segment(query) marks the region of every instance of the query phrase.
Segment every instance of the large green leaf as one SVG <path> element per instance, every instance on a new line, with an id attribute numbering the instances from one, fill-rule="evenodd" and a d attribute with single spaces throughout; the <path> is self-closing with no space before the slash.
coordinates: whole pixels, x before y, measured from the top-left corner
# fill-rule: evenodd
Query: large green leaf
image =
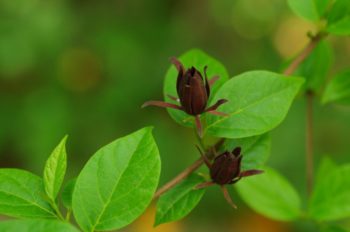
<path id="1" fill-rule="evenodd" d="M 350 104 L 350 70 L 340 73 L 333 78 L 327 86 L 323 95 L 323 100 L 322 98 L 323 103 L 336 102 L 346 103 Z"/>
<path id="2" fill-rule="evenodd" d="M 14 231 L 21 232 L 78 232 L 79 230 L 67 223 L 62 222 L 57 220 L 43 220 L 45 219 L 37 220 L 33 219 L 31 220 L 12 220 L 4 221 L 0 222 L 0 231 L 3 232 L 16 232 Z"/>
<path id="3" fill-rule="evenodd" d="M 130 223 L 134 220 L 146 209 L 152 198 L 157 186 L 160 173 L 160 159 L 158 149 L 152 135 L 152 128 L 145 128 L 119 139 L 100 149 L 87 163 L 79 175 L 76 182 L 73 194 L 73 209 L 74 215 L 78 223 L 84 231 L 105 230 L 112 230 L 120 228 Z"/>
<path id="4" fill-rule="evenodd" d="M 211 89 L 211 95 L 212 97 L 222 84 L 228 80 L 228 73 L 223 65 L 218 61 L 202 51 L 198 49 L 192 49 L 179 57 L 179 60 L 184 64 L 185 68 L 196 67 L 203 75 L 204 66 L 208 65 L 207 75 L 208 73 L 208 79 L 216 75 L 217 75 L 221 78 L 215 82 L 215 83 Z M 169 99 L 167 95 L 177 96 L 176 87 L 176 82 L 178 73 L 174 65 L 171 65 L 166 74 L 164 85 L 164 91 L 165 101 L 173 103 L 175 103 Z M 168 109 L 168 111 L 172 118 L 181 125 L 193 127 L 193 122 L 192 117 L 183 112 L 178 110 Z M 209 104 L 211 101 L 209 98 Z"/>
<path id="5" fill-rule="evenodd" d="M 335 23 L 330 25 L 327 29 L 328 32 L 332 34 L 341 36 L 344 35 L 350 35 L 350 15 L 349 15 L 336 22 Z"/>
<path id="6" fill-rule="evenodd" d="M 48 203 L 45 198 L 45 192 L 42 179 L 39 177 L 29 172 L 23 170 L 15 169 L 0 169 L 0 213 L 3 214 L 15 217 L 26 218 L 55 218 L 56 216 L 53 210 Z"/>
<path id="7" fill-rule="evenodd" d="M 318 7 L 315 0 L 288 0 L 288 3 L 293 12 L 299 16 L 311 21 L 317 21 L 319 18 Z M 323 8 L 321 2 L 320 5 L 319 9 L 321 9 Z M 321 0 L 317 0 L 319 1 Z"/>
<path id="8" fill-rule="evenodd" d="M 54 150 L 48 159 L 45 166 L 44 170 L 44 174 L 43 176 L 45 189 L 46 193 L 53 203 L 55 200 L 63 182 L 66 170 L 67 164 L 67 157 L 65 145 L 67 138 L 67 136 L 65 136 Z"/>
<path id="9" fill-rule="evenodd" d="M 315 48 L 310 55 L 299 67 L 296 71 L 295 75 L 307 78 L 304 88 L 308 90 L 312 90 L 315 92 L 319 92 L 321 88 L 325 83 L 326 77 L 331 66 L 333 59 L 333 54 L 331 49 L 328 43 L 322 40 Z"/>
<path id="10" fill-rule="evenodd" d="M 155 225 L 178 220 L 184 217 L 192 211 L 199 202 L 205 192 L 205 188 L 197 190 L 193 188 L 199 184 L 205 182 L 204 178 L 195 174 L 193 174 L 187 178 L 170 190 L 161 196 L 157 203 L 157 207 Z"/>
<path id="11" fill-rule="evenodd" d="M 350 164 L 346 164 L 346 165 L 329 168 L 323 175 L 319 175 L 310 201 L 309 210 L 310 215 L 315 219 L 320 221 L 329 220 L 336 220 L 345 218 L 350 216 Z"/>
<path id="12" fill-rule="evenodd" d="M 232 138 L 237 138 L 248 137 L 262 134 L 276 127 L 285 117 L 295 97 L 304 81 L 300 78 L 288 77 L 276 73 L 265 71 L 250 71 L 237 76 L 231 79 L 220 88 L 214 98 L 214 100 L 223 98 L 229 101 L 220 107 L 220 111 L 227 113 L 229 116 L 223 116 L 207 115 L 207 126 L 205 130 L 207 134 L 219 137 Z"/>
<path id="13" fill-rule="evenodd" d="M 238 192 L 242 199 L 255 211 L 267 217 L 278 220 L 285 221 L 289 221 L 297 219 L 300 215 L 301 200 L 298 194 L 292 185 L 282 176 L 276 171 L 270 168 L 264 168 L 265 173 L 258 175 L 245 178 L 238 182 L 236 185 Z"/>
<path id="14" fill-rule="evenodd" d="M 231 151 L 238 146 L 242 148 L 243 159 L 242 166 L 242 170 L 257 169 L 261 168 L 265 163 L 270 155 L 271 141 L 269 134 L 265 134 L 256 136 L 238 139 L 226 139 L 222 147 L 221 151 L 227 151 L 225 150 Z"/>

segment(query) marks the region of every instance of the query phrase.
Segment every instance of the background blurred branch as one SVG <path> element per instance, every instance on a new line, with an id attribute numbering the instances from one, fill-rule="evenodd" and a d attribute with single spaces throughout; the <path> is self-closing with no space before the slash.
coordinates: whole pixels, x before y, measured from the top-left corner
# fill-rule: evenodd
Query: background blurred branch
<path id="1" fill-rule="evenodd" d="M 282 74 L 289 75 L 293 74 L 302 62 L 308 57 L 319 42 L 325 35 L 320 33 L 314 36 L 310 35 L 310 41 L 308 44 L 290 64 L 285 70 Z"/>
<path id="2" fill-rule="evenodd" d="M 313 168 L 314 164 L 313 159 L 313 93 L 309 90 L 306 94 L 306 99 L 307 103 L 306 108 L 306 139 L 305 143 L 306 147 L 306 169 L 307 189 L 309 195 L 310 195 L 312 191 L 313 181 Z"/>

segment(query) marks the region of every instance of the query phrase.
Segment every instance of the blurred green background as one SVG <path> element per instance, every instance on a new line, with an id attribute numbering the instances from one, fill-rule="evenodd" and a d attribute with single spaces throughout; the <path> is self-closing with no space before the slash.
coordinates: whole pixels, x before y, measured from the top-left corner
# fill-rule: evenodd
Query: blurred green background
<path id="1" fill-rule="evenodd" d="M 284 61 L 295 55 L 307 42 L 306 32 L 315 29 L 313 25 L 296 17 L 288 8 L 285 0 L 113 0 L 107 1 L 77 0 L 0 0 L 0 166 L 24 168 L 40 175 L 46 159 L 55 146 L 65 134 L 69 135 L 67 148 L 69 157 L 68 176 L 74 177 L 93 153 L 100 147 L 119 137 L 147 125 L 155 125 L 154 133 L 162 156 L 162 172 L 161 183 L 165 183 L 197 158 L 198 154 L 194 147 L 195 138 L 192 130 L 180 127 L 170 118 L 165 110 L 154 108 L 141 109 L 142 102 L 151 99 L 161 99 L 164 76 L 169 66 L 169 57 L 179 55 L 191 48 L 199 48 L 221 61 L 227 68 L 231 76 L 253 69 L 279 71 Z M 184 220 L 159 227 L 153 230 L 154 206 L 124 231 L 238 231 L 244 232 L 305 231 L 316 231 L 314 225 L 308 222 L 282 223 L 269 220 L 250 211 L 232 190 L 232 195 L 239 206 L 239 210 L 232 210 L 226 203 L 219 189 L 212 187 L 207 193 L 198 207 Z M 288 177 L 302 195 L 306 196 L 305 183 L 304 158 L 305 102 L 301 95 L 293 105 L 285 121 L 272 132 L 272 153 L 268 163 Z M 339 163 L 350 162 L 350 107 L 330 105 L 325 106 L 315 102 L 315 149 L 317 162 L 323 154 L 329 155 Z M 349 65 L 350 38 L 329 38 L 335 54 L 335 61 L 329 75 Z"/>

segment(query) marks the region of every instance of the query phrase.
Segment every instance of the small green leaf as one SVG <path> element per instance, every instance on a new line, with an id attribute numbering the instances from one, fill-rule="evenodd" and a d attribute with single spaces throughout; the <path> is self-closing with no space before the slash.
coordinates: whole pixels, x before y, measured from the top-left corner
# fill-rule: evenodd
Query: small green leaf
<path id="1" fill-rule="evenodd" d="M 309 211 L 310 214 L 314 219 L 322 221 L 339 220 L 350 216 L 350 163 L 342 166 L 334 167 L 326 172 L 321 179 L 317 180 L 310 202 Z"/>
<path id="2" fill-rule="evenodd" d="M 318 8 L 316 4 L 315 0 L 288 0 L 288 3 L 293 12 L 299 16 L 311 21 L 316 21 L 319 19 Z M 320 3 L 320 9 L 323 4 Z"/>
<path id="3" fill-rule="evenodd" d="M 76 178 L 70 180 L 65 186 L 62 192 L 61 196 L 63 204 L 67 209 L 71 209 L 72 207 L 72 197 L 76 181 Z"/>
<path id="4" fill-rule="evenodd" d="M 325 83 L 326 77 L 333 61 L 333 54 L 329 44 L 322 40 L 315 48 L 310 55 L 299 67 L 294 74 L 306 78 L 306 82 L 304 88 L 308 90 L 312 90 L 315 92 L 319 92 L 321 88 Z"/>
<path id="5" fill-rule="evenodd" d="M 193 189 L 199 184 L 206 182 L 204 178 L 196 174 L 193 174 L 187 178 L 170 190 L 161 196 L 157 203 L 157 209 L 156 213 L 155 226 L 164 223 L 178 220 L 184 217 L 190 213 L 194 209 L 201 199 L 205 192 L 205 188 L 197 190 Z"/>
<path id="6" fill-rule="evenodd" d="M 103 147 L 92 156 L 79 175 L 76 182 L 73 194 L 73 212 L 77 222 L 84 231 L 107 230 L 114 230 L 127 225 L 140 216 L 150 203 L 158 183 L 160 172 L 160 159 L 158 149 L 152 135 L 152 128 L 148 127 L 135 132 L 129 135 L 119 139 Z"/>
<path id="7" fill-rule="evenodd" d="M 343 72 L 342 72 L 335 76 L 330 82 L 327 86 L 323 95 L 322 103 L 326 103 L 333 102 L 350 103 L 350 70 L 347 71 Z"/>
<path id="8" fill-rule="evenodd" d="M 67 157 L 65 145 L 66 144 L 67 136 L 65 136 L 61 141 L 58 146 L 54 149 L 47 161 L 45 166 L 44 173 L 43 177 L 44 179 L 45 190 L 47 195 L 53 203 L 55 200 L 60 189 L 65 175 L 67 164 Z"/>
<path id="9" fill-rule="evenodd" d="M 288 77 L 276 73 L 265 71 L 251 71 L 239 75 L 231 79 L 220 88 L 214 98 L 214 101 L 223 98 L 229 101 L 220 107 L 220 111 L 228 114 L 228 116 L 223 116 L 207 115 L 207 126 L 204 132 L 210 135 L 218 137 L 231 138 L 240 138 L 253 136 L 262 134 L 274 128 L 283 121 L 295 97 L 304 81 L 300 78 Z"/>
<path id="10" fill-rule="evenodd" d="M 258 169 L 264 166 L 270 154 L 271 144 L 271 139 L 268 133 L 262 135 L 256 136 L 239 139 L 226 139 L 222 147 L 221 151 L 227 151 L 225 150 L 231 151 L 237 147 L 241 147 L 243 156 L 242 166 L 242 170 Z"/>
<path id="11" fill-rule="evenodd" d="M 12 220 L 4 221 L 0 222 L 0 231 L 3 232 L 16 232 L 14 231 L 21 232 L 74 232 L 79 232 L 79 230 L 67 223 L 56 220 L 47 220 L 43 219 L 37 220 L 33 219 L 31 220 Z"/>
<path id="12" fill-rule="evenodd" d="M 203 70 L 206 65 L 208 66 L 207 74 L 209 81 L 213 76 L 217 75 L 220 77 L 215 83 L 211 89 L 211 96 L 214 96 L 215 92 L 219 89 L 222 84 L 228 80 L 228 73 L 223 65 L 218 61 L 202 51 L 198 49 L 192 49 L 179 57 L 179 59 L 183 64 L 187 68 L 194 67 L 200 71 L 203 75 Z M 172 103 L 175 101 L 171 101 L 167 95 L 171 95 L 177 97 L 176 84 L 178 73 L 174 65 L 171 65 L 166 74 L 164 85 L 164 93 L 165 101 Z M 193 127 L 193 122 L 192 117 L 181 111 L 172 109 L 168 109 L 170 116 L 178 123 L 184 126 Z M 210 97 L 209 104 L 212 102 Z"/>
<path id="13" fill-rule="evenodd" d="M 16 217 L 25 218 L 55 218 L 56 216 L 53 210 L 45 198 L 45 191 L 43 185 L 43 180 L 39 177 L 29 172 L 23 170 L 15 169 L 0 169 L 0 214 Z"/>
<path id="14" fill-rule="evenodd" d="M 338 21 L 333 24 L 330 25 L 327 29 L 328 32 L 335 35 L 343 36 L 350 35 L 350 15 Z"/>
<path id="15" fill-rule="evenodd" d="M 300 215 L 301 200 L 298 194 L 292 185 L 282 176 L 276 171 L 270 168 L 264 168 L 265 172 L 262 174 L 245 178 L 238 182 L 236 185 L 239 194 L 246 203 L 255 211 L 267 217 L 278 220 L 287 221 L 296 220 Z"/>

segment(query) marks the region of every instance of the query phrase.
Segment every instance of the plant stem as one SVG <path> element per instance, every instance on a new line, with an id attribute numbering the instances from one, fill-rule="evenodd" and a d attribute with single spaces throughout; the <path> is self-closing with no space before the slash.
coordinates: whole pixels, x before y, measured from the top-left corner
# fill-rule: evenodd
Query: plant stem
<path id="1" fill-rule="evenodd" d="M 306 96 L 306 148 L 306 166 L 307 186 L 307 191 L 309 195 L 310 195 L 312 191 L 313 181 L 313 171 L 314 167 L 313 162 L 313 94 L 311 91 L 307 91 Z"/>
<path id="2" fill-rule="evenodd" d="M 308 57 L 319 42 L 324 36 L 323 34 L 318 34 L 314 36 L 310 36 L 310 41 L 308 44 L 299 54 L 290 64 L 284 71 L 283 74 L 288 75 L 290 75 L 294 73 L 295 71 L 304 60 Z"/>
<path id="3" fill-rule="evenodd" d="M 164 193 L 172 188 L 199 168 L 204 164 L 204 160 L 201 158 L 197 159 L 192 165 L 188 167 L 170 181 L 157 190 L 157 191 L 153 197 L 153 200 L 157 198 Z M 222 144 L 223 144 L 224 140 L 223 138 L 219 139 L 210 149 L 206 149 L 206 148 L 202 139 L 198 134 L 195 128 L 195 134 L 198 141 L 201 147 L 205 152 L 206 150 L 205 154 L 209 159 L 213 159 L 215 156 L 215 154 L 213 154 L 213 148 L 215 151 L 219 149 Z"/>
<path id="4" fill-rule="evenodd" d="M 306 170 L 306 174 L 307 190 L 309 196 L 312 193 L 314 165 L 313 164 L 313 94 L 311 91 L 307 91 L 306 94 L 307 107 L 306 112 Z M 310 36 L 310 41 L 308 44 L 286 69 L 282 74 L 289 75 L 294 73 L 299 66 L 311 53 L 316 46 L 326 34 L 319 33 L 314 36 Z"/>
<path id="5" fill-rule="evenodd" d="M 158 198 L 161 195 L 173 187 L 187 177 L 201 166 L 203 163 L 204 162 L 202 158 L 201 158 L 197 160 L 190 166 L 183 171 L 170 181 L 160 188 L 158 189 L 153 198 L 154 199 Z"/>
<path id="6" fill-rule="evenodd" d="M 203 140 L 199 135 L 195 127 L 195 135 L 199 144 L 202 150 L 203 149 L 205 152 L 206 148 L 204 144 Z"/>

